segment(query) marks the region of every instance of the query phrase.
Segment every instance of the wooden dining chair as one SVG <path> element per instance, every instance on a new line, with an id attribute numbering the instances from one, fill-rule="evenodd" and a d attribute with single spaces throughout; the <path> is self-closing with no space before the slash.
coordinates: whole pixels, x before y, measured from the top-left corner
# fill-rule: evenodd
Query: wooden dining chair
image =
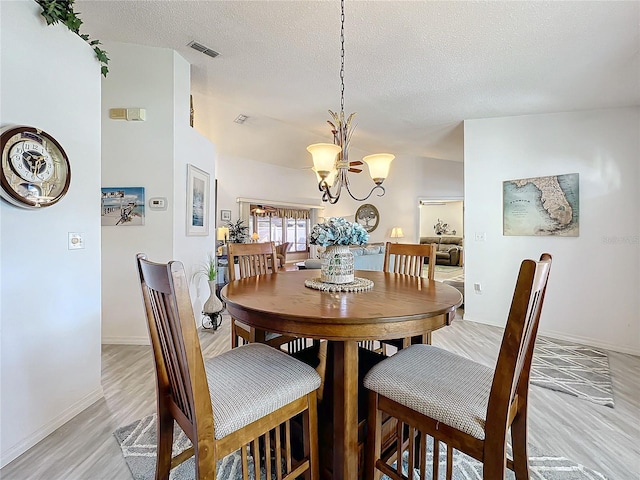
<path id="1" fill-rule="evenodd" d="M 505 480 L 505 466 L 514 471 L 518 480 L 529 480 L 527 445 L 527 405 L 530 369 L 541 309 L 543 304 L 551 261 L 550 254 L 542 254 L 540 261 L 524 260 L 521 265 L 495 370 L 442 349 L 428 345 L 413 345 L 384 360 L 370 370 L 364 380 L 364 386 L 370 390 L 366 466 L 366 478 L 378 480 L 383 473 L 395 480 L 414 478 L 402 474 L 403 452 L 407 450 L 408 472 L 418 467 L 421 480 L 426 478 L 426 454 L 427 436 L 433 437 L 433 479 L 438 479 L 440 442 L 445 442 L 447 450 L 446 479 L 451 480 L 453 465 L 453 449 L 459 450 L 483 463 L 483 479 L 488 480 Z M 384 414 L 398 419 L 395 440 L 386 446 L 381 444 L 381 421 Z M 507 435 L 511 432 L 513 459 L 507 459 Z"/>
<path id="2" fill-rule="evenodd" d="M 427 277 L 430 280 L 434 280 L 435 272 L 435 259 L 437 246 L 435 243 L 431 244 L 405 244 L 386 242 L 385 253 L 383 268 L 383 272 L 397 273 L 416 276 L 422 276 L 425 259 L 429 259 Z"/>
<path id="3" fill-rule="evenodd" d="M 435 274 L 435 262 L 437 246 L 435 243 L 431 244 L 404 244 L 387 242 L 385 249 L 385 254 L 383 268 L 383 272 L 402 274 L 416 276 L 422 276 L 425 259 L 428 259 L 428 266 L 426 278 L 430 280 L 434 280 Z M 403 339 L 393 339 L 380 341 L 382 347 L 381 350 L 384 355 L 387 355 L 387 346 L 392 346 L 399 350 L 411 344 L 412 338 L 405 338 Z M 421 343 L 431 344 L 432 337 L 431 332 L 427 332 L 422 335 Z"/>
<path id="4" fill-rule="evenodd" d="M 137 254 L 137 263 L 155 364 L 157 395 L 157 429 L 156 480 L 167 480 L 171 469 L 195 454 L 195 480 L 216 480 L 217 462 L 223 457 L 240 449 L 243 479 L 248 480 L 248 448 L 253 453 L 255 479 L 261 479 L 260 470 L 262 464 L 268 479 L 292 480 L 304 474 L 304 479 L 317 479 L 319 473 L 317 427 L 317 404 L 316 391 L 322 381 L 314 369 L 282 352 L 263 344 L 252 344 L 240 347 L 204 361 L 202 355 L 184 268 L 180 261 L 161 264 L 148 261 L 144 254 Z M 303 445 L 296 459 L 292 452 L 291 419 L 302 413 Z M 193 446 L 172 458 L 174 421 L 181 427 Z"/>
<path id="5" fill-rule="evenodd" d="M 232 243 L 228 244 L 229 282 L 241 279 L 271 273 L 277 273 L 277 265 L 276 248 L 273 242 L 251 243 L 246 244 Z M 276 348 L 285 347 L 289 353 L 297 352 L 306 344 L 302 339 L 265 331 L 265 343 Z M 231 318 L 231 333 L 232 349 L 241 344 L 256 342 L 256 329 Z M 236 274 L 235 266 L 237 262 L 239 275 Z"/>

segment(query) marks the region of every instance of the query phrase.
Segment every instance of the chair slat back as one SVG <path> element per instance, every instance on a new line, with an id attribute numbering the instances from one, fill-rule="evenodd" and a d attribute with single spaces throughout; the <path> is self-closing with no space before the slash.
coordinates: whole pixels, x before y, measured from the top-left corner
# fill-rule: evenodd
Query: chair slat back
<path id="1" fill-rule="evenodd" d="M 403 244 L 386 242 L 383 272 L 397 273 L 415 276 L 422 276 L 422 270 L 425 258 L 429 259 L 427 279 L 433 280 L 435 272 L 436 244 Z"/>
<path id="2" fill-rule="evenodd" d="M 170 401 L 184 417 L 176 416 L 176 420 L 190 437 L 189 427 L 195 428 L 196 420 L 209 423 L 213 430 L 213 416 L 200 345 L 183 265 L 179 262 L 172 262 L 161 264 L 148 261 L 145 255 L 137 254 L 137 262 L 149 330 L 156 368 L 156 383 L 159 396 L 169 397 Z"/>
<path id="3" fill-rule="evenodd" d="M 487 424 L 491 424 L 495 421 L 502 425 L 508 417 L 508 412 L 517 393 L 525 403 L 528 392 L 528 388 L 530 369 L 541 310 L 543 303 L 552 259 L 550 254 L 541 254 L 540 261 L 524 260 L 521 265 L 501 346 L 491 389 L 487 413 Z"/>
<path id="4" fill-rule="evenodd" d="M 267 242 L 263 243 L 237 244 L 233 243 L 228 245 L 229 280 L 233 281 L 238 279 L 270 273 L 277 273 L 276 252 L 275 246 L 273 242 Z M 237 260 L 239 267 L 239 276 L 237 279 L 234 265 Z"/>

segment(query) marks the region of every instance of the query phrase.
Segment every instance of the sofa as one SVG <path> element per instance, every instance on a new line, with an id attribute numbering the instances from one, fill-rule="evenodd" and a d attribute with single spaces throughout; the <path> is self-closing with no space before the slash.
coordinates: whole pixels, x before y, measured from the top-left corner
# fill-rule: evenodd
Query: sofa
<path id="1" fill-rule="evenodd" d="M 437 245 L 436 254 L 436 265 L 462 266 L 463 237 L 444 235 L 438 235 L 436 236 L 420 237 L 420 244 L 429 244 L 434 243 Z"/>
<path id="2" fill-rule="evenodd" d="M 354 270 L 382 271 L 384 262 L 385 250 L 385 243 L 372 243 L 362 246 L 351 246 L 350 249 L 354 256 Z"/>
<path id="3" fill-rule="evenodd" d="M 385 243 L 372 243 L 362 246 L 350 246 L 350 250 L 354 255 L 354 270 L 382 271 L 383 269 L 385 250 Z M 319 269 L 321 265 L 320 259 L 309 259 L 305 261 L 305 268 L 310 269 Z"/>

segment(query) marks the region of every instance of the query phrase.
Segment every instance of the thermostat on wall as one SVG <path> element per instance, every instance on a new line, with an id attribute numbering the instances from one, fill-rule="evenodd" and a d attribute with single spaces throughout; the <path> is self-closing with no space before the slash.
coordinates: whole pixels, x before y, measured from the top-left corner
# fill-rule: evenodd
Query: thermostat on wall
<path id="1" fill-rule="evenodd" d="M 167 204 L 168 202 L 166 197 L 155 197 L 149 199 L 149 208 L 152 210 L 158 210 L 162 211 L 167 209 Z"/>

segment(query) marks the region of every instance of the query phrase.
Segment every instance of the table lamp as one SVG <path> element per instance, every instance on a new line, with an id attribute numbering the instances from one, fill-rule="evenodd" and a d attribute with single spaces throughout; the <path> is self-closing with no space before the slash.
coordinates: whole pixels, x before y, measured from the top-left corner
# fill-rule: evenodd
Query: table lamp
<path id="1" fill-rule="evenodd" d="M 222 255 L 226 254 L 226 245 L 229 235 L 229 227 L 218 227 L 217 230 L 218 255 Z"/>
<path id="2" fill-rule="evenodd" d="M 229 228 L 227 227 L 219 227 L 217 230 L 217 240 L 226 243 L 229 235 Z"/>
<path id="3" fill-rule="evenodd" d="M 397 239 L 399 238 L 403 238 L 404 236 L 403 232 L 401 227 L 393 227 L 391 233 L 390 237 L 396 239 L 396 243 L 398 243 Z"/>

